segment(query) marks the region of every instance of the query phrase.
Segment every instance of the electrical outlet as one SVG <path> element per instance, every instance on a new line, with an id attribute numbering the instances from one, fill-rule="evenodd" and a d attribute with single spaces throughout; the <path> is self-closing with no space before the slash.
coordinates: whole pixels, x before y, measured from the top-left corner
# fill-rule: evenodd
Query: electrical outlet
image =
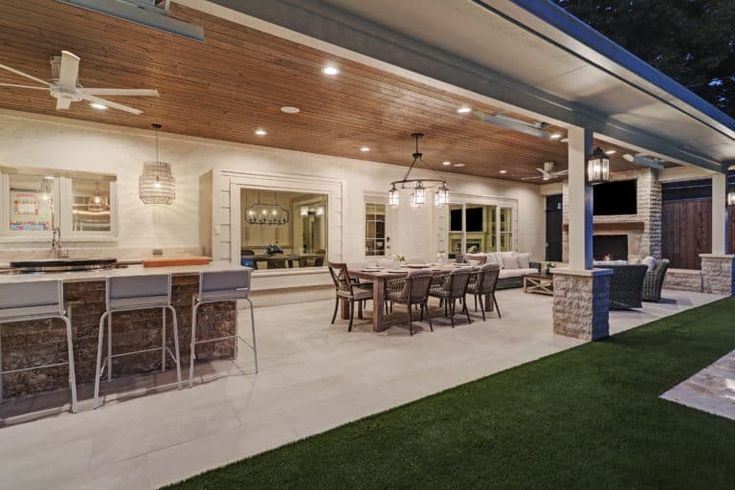
<path id="1" fill-rule="evenodd" d="M 162 256 L 163 254 L 163 250 L 161 249 L 153 249 L 152 251 L 152 255 L 155 256 Z"/>

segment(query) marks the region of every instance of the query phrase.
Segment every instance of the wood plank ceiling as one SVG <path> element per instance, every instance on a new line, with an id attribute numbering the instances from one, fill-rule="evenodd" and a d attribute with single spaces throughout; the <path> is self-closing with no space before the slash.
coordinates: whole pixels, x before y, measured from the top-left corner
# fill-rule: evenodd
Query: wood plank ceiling
<path id="1" fill-rule="evenodd" d="M 489 114 L 497 109 L 367 66 L 174 4 L 171 15 L 204 27 L 206 40 L 200 43 L 50 0 L 0 0 L 0 62 L 44 79 L 50 78 L 49 58 L 65 48 L 81 57 L 80 82 L 86 87 L 157 88 L 161 98 L 115 97 L 116 101 L 144 110 L 140 117 L 115 110 L 96 112 L 83 102 L 74 103 L 69 111 L 55 111 L 55 100 L 41 91 L 0 88 L 0 108 L 38 113 L 146 129 L 154 122 L 160 123 L 166 132 L 403 165 L 409 164 L 413 146 L 410 133 L 423 132 L 422 150 L 429 165 L 448 171 L 478 176 L 515 180 L 536 175 L 545 161 L 556 161 L 556 170 L 566 168 L 566 145 L 559 141 L 548 141 L 493 126 L 456 112 L 457 107 L 465 104 Z M 634 168 L 620 157 L 626 151 L 605 143 L 602 148 L 618 150 L 613 157 L 613 169 L 624 170 Z M 335 63 L 342 72 L 336 77 L 326 77 L 320 70 L 328 63 Z M 27 83 L 24 79 L 2 71 L 0 82 Z M 280 112 L 281 106 L 296 106 L 302 111 L 296 115 Z M 440 166 L 444 160 L 466 165 L 462 168 Z M 266 129 L 267 136 L 255 136 L 256 128 Z M 371 149 L 367 153 L 359 151 L 364 145 Z M 550 126 L 549 132 L 565 132 Z"/>

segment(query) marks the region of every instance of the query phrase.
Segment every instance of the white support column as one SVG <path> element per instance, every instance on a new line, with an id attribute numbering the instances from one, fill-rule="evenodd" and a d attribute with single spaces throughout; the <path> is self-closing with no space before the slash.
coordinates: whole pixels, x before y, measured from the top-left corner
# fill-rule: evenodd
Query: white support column
<path id="1" fill-rule="evenodd" d="M 592 131 L 588 129 L 575 127 L 568 130 L 568 186 L 569 190 L 568 207 L 569 230 L 568 234 L 569 246 L 569 267 L 573 270 L 588 270 L 592 268 L 593 256 L 593 199 L 592 188 L 587 183 L 587 158 L 592 151 L 593 135 Z"/>
<path id="2" fill-rule="evenodd" d="M 726 196 L 727 196 L 727 175 L 723 173 L 715 173 L 712 178 L 712 255 L 724 255 L 728 253 L 728 220 Z"/>

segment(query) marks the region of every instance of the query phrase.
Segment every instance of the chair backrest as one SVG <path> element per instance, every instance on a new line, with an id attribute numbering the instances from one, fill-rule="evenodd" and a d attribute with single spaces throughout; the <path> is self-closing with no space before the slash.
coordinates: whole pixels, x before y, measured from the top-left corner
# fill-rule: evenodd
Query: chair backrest
<path id="1" fill-rule="evenodd" d="M 444 282 L 443 287 L 445 291 L 449 292 L 450 297 L 457 298 L 465 295 L 470 278 L 473 271 L 469 268 L 460 268 L 452 270 Z"/>
<path id="2" fill-rule="evenodd" d="M 430 287 L 433 275 L 430 270 L 416 270 L 408 272 L 401 295 L 402 300 L 408 303 L 415 304 L 421 304 L 427 300 Z"/>
<path id="3" fill-rule="evenodd" d="M 0 319 L 4 318 L 63 313 L 63 286 L 60 280 L 45 280 L 41 281 L 18 282 L 5 284 L 0 284 Z"/>
<path id="4" fill-rule="evenodd" d="M 287 268 L 287 262 L 285 258 L 269 258 L 267 261 L 267 268 L 270 269 L 283 269 Z M 275 254 L 273 255 L 278 255 L 283 253 L 281 252 L 279 254 Z"/>
<path id="5" fill-rule="evenodd" d="M 464 261 L 472 265 L 476 265 L 481 266 L 487 263 L 488 257 L 483 254 L 467 254 L 463 256 Z"/>
<path id="6" fill-rule="evenodd" d="M 339 291 L 344 291 L 352 294 L 353 292 L 347 265 L 344 263 L 340 263 L 328 262 L 328 267 L 336 289 Z"/>
<path id="7" fill-rule="evenodd" d="M 135 307 L 136 305 L 163 304 L 170 303 L 171 295 L 171 274 L 153 274 L 151 275 L 113 276 L 107 278 L 107 309 L 118 307 Z"/>
<path id="8" fill-rule="evenodd" d="M 323 267 L 324 265 L 325 259 L 325 255 L 319 255 L 315 258 L 314 263 L 314 267 Z"/>
<path id="9" fill-rule="evenodd" d="M 217 295 L 228 292 L 238 292 L 246 297 L 250 290 L 251 284 L 252 269 L 248 268 L 234 270 L 203 272 L 200 275 L 200 280 L 199 293 L 200 297 L 205 297 L 209 295 Z"/>
<path id="10" fill-rule="evenodd" d="M 481 266 L 480 273 L 482 277 L 478 290 L 482 294 L 491 294 L 495 292 L 500 271 L 500 266 L 496 264 L 486 264 Z"/>
<path id="11" fill-rule="evenodd" d="M 255 252 L 251 249 L 242 249 L 241 254 L 241 255 L 248 256 L 254 256 L 255 254 Z"/>

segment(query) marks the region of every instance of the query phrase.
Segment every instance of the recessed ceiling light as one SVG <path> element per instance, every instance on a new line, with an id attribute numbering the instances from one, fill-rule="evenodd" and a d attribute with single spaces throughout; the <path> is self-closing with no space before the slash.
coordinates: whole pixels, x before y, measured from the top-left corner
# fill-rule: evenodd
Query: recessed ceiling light
<path id="1" fill-rule="evenodd" d="M 569 142 L 568 141 L 568 138 L 564 138 L 560 140 L 560 142 L 565 143 Z"/>
<path id="2" fill-rule="evenodd" d="M 259 128 L 257 129 L 256 129 L 254 133 L 258 136 L 263 136 L 267 135 L 267 131 L 265 129 Z"/>
<path id="3" fill-rule="evenodd" d="M 561 139 L 563 135 L 560 133 L 553 133 L 552 135 L 551 133 L 550 139 L 554 140 Z"/>
<path id="4" fill-rule="evenodd" d="M 447 166 L 451 165 L 451 161 L 450 161 L 446 160 L 448 161 L 443 161 L 442 164 L 443 166 Z"/>
<path id="5" fill-rule="evenodd" d="M 340 70 L 337 66 L 333 65 L 326 65 L 321 70 L 323 74 L 330 76 L 335 76 L 339 74 Z"/>
<path id="6" fill-rule="evenodd" d="M 360 148 L 360 151 L 363 152 L 369 152 L 370 150 L 370 148 L 366 146 L 364 146 Z"/>
<path id="7" fill-rule="evenodd" d="M 457 168 L 465 167 L 465 164 L 463 163 L 456 163 L 452 165 Z"/>
<path id="8" fill-rule="evenodd" d="M 108 109 L 108 106 L 104 104 L 96 102 L 93 102 L 89 104 L 91 108 L 92 108 L 99 111 L 103 111 Z"/>
<path id="9" fill-rule="evenodd" d="M 293 106 L 284 106 L 280 108 L 281 111 L 288 114 L 295 114 L 300 112 L 300 108 Z"/>
<path id="10" fill-rule="evenodd" d="M 457 110 L 458 113 L 461 114 L 466 114 L 471 112 L 472 110 L 472 108 L 468 106 L 464 105 L 466 106 L 460 106 Z"/>
<path id="11" fill-rule="evenodd" d="M 500 170 L 499 173 L 502 174 L 506 174 L 507 172 L 507 170 Z"/>
<path id="12" fill-rule="evenodd" d="M 616 153 L 616 150 L 612 149 L 610 150 L 606 150 L 605 153 L 607 155 L 612 155 Z"/>

